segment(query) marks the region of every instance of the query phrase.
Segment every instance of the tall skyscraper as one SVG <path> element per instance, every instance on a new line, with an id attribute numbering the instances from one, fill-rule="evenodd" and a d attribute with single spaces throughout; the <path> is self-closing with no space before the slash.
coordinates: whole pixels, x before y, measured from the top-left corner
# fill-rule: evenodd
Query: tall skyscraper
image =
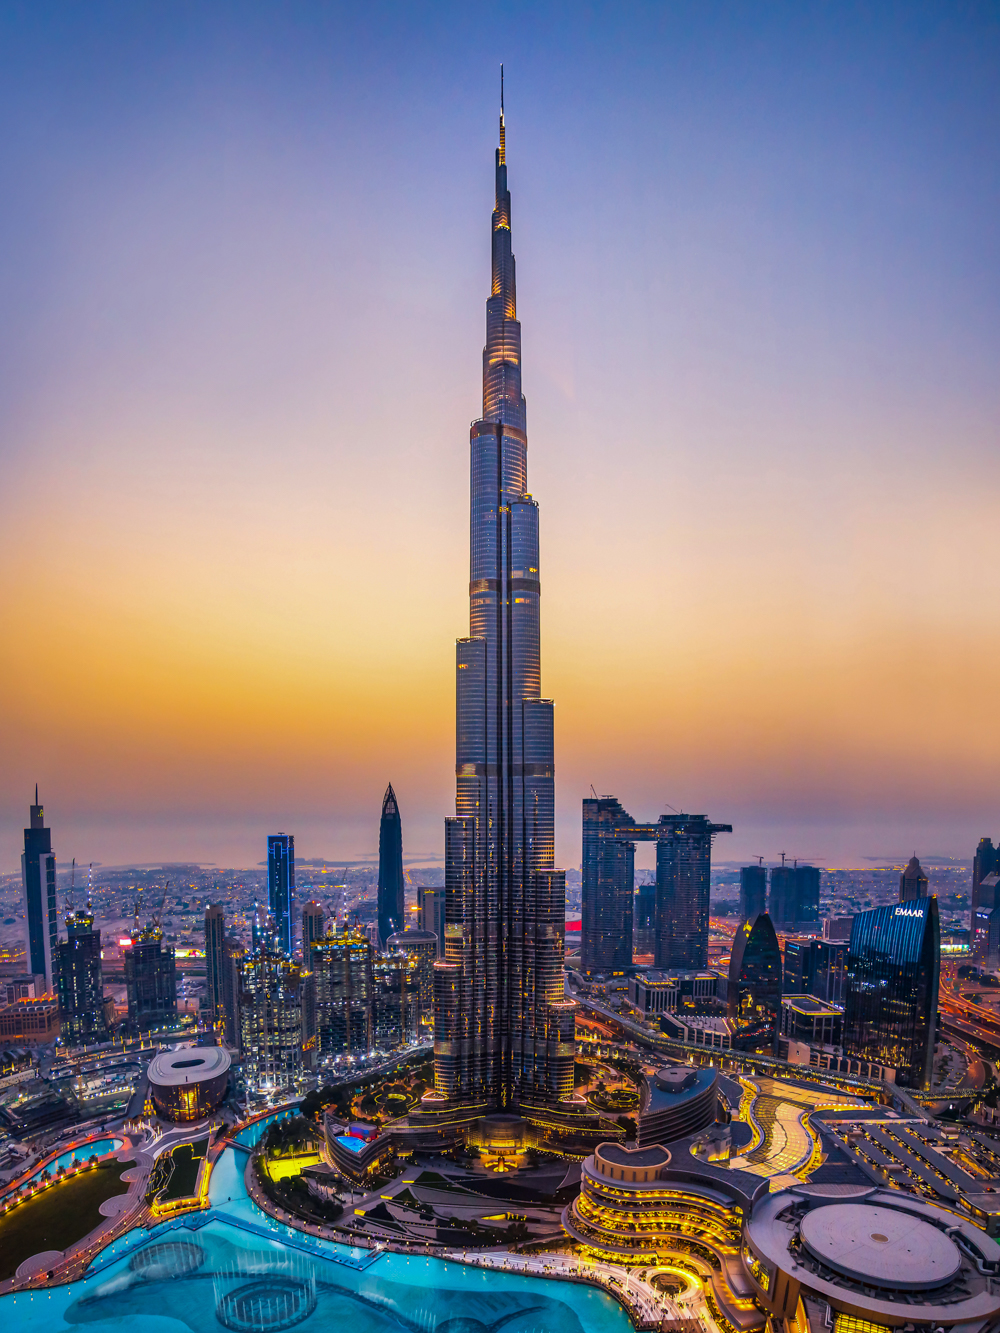
<path id="1" fill-rule="evenodd" d="M 766 910 L 767 871 L 763 864 L 741 867 L 740 876 L 740 915 L 743 922 L 751 921 Z"/>
<path id="2" fill-rule="evenodd" d="M 650 824 L 638 824 L 612 795 L 583 801 L 582 922 L 582 970 L 599 973 L 618 970 L 629 964 L 613 962 L 628 953 L 631 962 L 634 844 L 640 840 L 657 843 L 655 917 L 652 942 L 656 968 L 691 970 L 707 967 L 710 896 L 711 845 L 715 833 L 733 831 L 730 825 L 710 823 L 704 815 L 669 814 Z M 628 929 L 624 948 L 616 935 L 626 924 Z"/>
<path id="3" fill-rule="evenodd" d="M 819 868 L 808 865 L 786 865 L 783 860 L 782 865 L 771 868 L 770 893 L 768 912 L 777 929 L 787 930 L 800 926 L 819 925 L 820 873 Z"/>
<path id="4" fill-rule="evenodd" d="M 989 915 L 996 905 L 994 892 L 992 888 L 984 894 L 981 888 L 983 880 L 1000 870 L 1000 851 L 989 837 L 982 837 L 978 845 L 973 859 L 972 893 L 970 927 L 974 935 L 985 930 Z"/>
<path id="5" fill-rule="evenodd" d="M 446 890 L 442 887 L 417 886 L 418 923 L 420 930 L 437 936 L 436 955 L 438 959 L 444 959 L 445 919 L 444 913 Z"/>
<path id="6" fill-rule="evenodd" d="M 900 876 L 900 888 L 899 901 L 903 903 L 927 896 L 929 881 L 919 862 L 918 858 L 914 855 Z"/>
<path id="7" fill-rule="evenodd" d="M 940 934 L 937 898 L 923 897 L 904 904 L 877 907 L 854 916 L 848 954 L 843 1043 L 845 1052 L 895 1069 L 899 1085 L 919 1089 L 931 1085 L 939 990 Z"/>
<path id="8" fill-rule="evenodd" d="M 776 1035 L 782 995 L 782 958 L 777 938 L 768 914 L 760 913 L 754 918 L 743 923 L 734 940 L 729 972 L 727 997 L 728 1017 L 739 1024 L 741 1031 L 733 1042 L 742 1049 L 763 1049 L 772 1045 Z"/>
<path id="9" fill-rule="evenodd" d="M 581 948 L 581 970 L 586 974 L 619 972 L 631 967 L 633 952 L 634 843 L 623 837 L 601 837 L 602 833 L 617 830 L 622 833 L 634 822 L 615 797 L 604 796 L 583 801 Z"/>
<path id="10" fill-rule="evenodd" d="M 295 892 L 294 837 L 283 833 L 268 836 L 268 910 L 273 919 L 278 947 L 290 957 L 294 947 L 293 926 L 294 896 Z"/>
<path id="11" fill-rule="evenodd" d="M 303 906 L 302 921 L 302 950 L 305 966 L 309 967 L 309 952 L 312 944 L 325 936 L 325 914 L 320 904 L 314 901 L 309 901 Z"/>
<path id="12" fill-rule="evenodd" d="M 374 1039 L 373 1000 L 374 994 L 374 956 L 371 942 L 360 929 L 347 929 L 312 945 L 309 961 L 314 979 L 318 1052 L 321 1058 L 343 1055 L 366 1055 L 372 1050 Z"/>
<path id="13" fill-rule="evenodd" d="M 101 957 L 101 931 L 93 929 L 94 917 L 90 902 L 86 908 L 66 915 L 67 939 L 58 944 L 59 961 L 57 981 L 62 1041 L 69 1046 L 77 1046 L 106 1041 L 108 1033 L 104 1012 L 102 962 Z"/>
<path id="14" fill-rule="evenodd" d="M 239 961 L 240 1048 L 248 1086 L 255 1091 L 274 1091 L 292 1088 L 303 1072 L 304 1061 L 306 1005 L 305 986 L 302 970 L 282 949 L 266 942 Z"/>
<path id="15" fill-rule="evenodd" d="M 537 504 L 527 491 L 526 407 L 521 388 L 521 331 L 517 315 L 502 98 L 495 166 L 495 207 L 492 217 L 492 283 L 486 306 L 482 417 L 471 426 L 470 635 L 456 644 L 456 815 L 446 822 L 446 961 L 434 970 L 450 969 L 446 981 L 435 981 L 435 1087 L 439 1094 L 502 1109 L 557 1099 L 573 1092 L 574 1008 L 564 997 L 565 874 L 554 868 L 554 782 L 553 703 L 541 698 L 539 627 L 540 583 Z"/>
<path id="16" fill-rule="evenodd" d="M 379 834 L 379 871 L 377 897 L 377 910 L 379 942 L 384 949 L 389 936 L 405 928 L 405 883 L 402 859 L 402 841 L 401 820 L 397 800 L 390 782 L 384 795 Z"/>
<path id="17" fill-rule="evenodd" d="M 128 1023 L 131 1030 L 139 1032 L 174 1026 L 176 1022 L 176 965 L 174 947 L 164 945 L 162 931 L 159 925 L 153 923 L 134 935 L 124 957 L 124 969 L 128 1008 Z"/>
<path id="18" fill-rule="evenodd" d="M 58 963 L 58 921 L 56 897 L 56 860 L 51 847 L 51 830 L 45 827 L 43 806 L 38 802 L 38 789 L 36 783 L 35 804 L 30 806 L 29 827 L 24 830 L 24 850 L 22 856 L 22 882 L 24 915 L 26 930 L 26 961 L 30 973 L 44 978 L 45 991 L 55 994 Z"/>
<path id="19" fill-rule="evenodd" d="M 237 982 L 233 940 L 226 935 L 223 908 L 215 903 L 207 908 L 205 916 L 207 995 L 208 1018 L 214 1028 L 223 1033 L 227 1044 L 235 1046 L 238 1040 L 238 1028 L 236 1008 Z"/>
<path id="20" fill-rule="evenodd" d="M 690 970 L 706 968 L 708 961 L 708 948 L 712 838 L 718 832 L 731 830 L 731 826 L 711 824 L 703 815 L 662 816 L 660 823 L 670 828 L 668 835 L 657 840 L 657 916 L 655 962 L 656 968 Z"/>

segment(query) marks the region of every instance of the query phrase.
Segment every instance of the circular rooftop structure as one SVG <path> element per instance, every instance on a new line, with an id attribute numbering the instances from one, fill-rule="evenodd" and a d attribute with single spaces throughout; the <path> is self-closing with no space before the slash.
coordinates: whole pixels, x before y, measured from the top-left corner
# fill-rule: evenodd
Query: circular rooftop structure
<path id="1" fill-rule="evenodd" d="M 832 1311 L 890 1329 L 927 1326 L 946 1331 L 974 1325 L 982 1331 L 1000 1320 L 1000 1246 L 973 1223 L 905 1191 L 832 1184 L 820 1186 L 802 1185 L 757 1196 L 744 1223 L 742 1257 L 760 1305 L 775 1314 L 803 1295 L 828 1304 Z"/>
<path id="2" fill-rule="evenodd" d="M 929 1222 L 904 1212 L 871 1204 L 845 1203 L 822 1206 L 808 1213 L 802 1220 L 800 1227 L 801 1240 L 813 1257 L 849 1279 L 874 1286 L 917 1290 L 942 1286 L 951 1280 L 961 1269 L 961 1254 L 953 1240 Z"/>
<path id="3" fill-rule="evenodd" d="M 640 1096 L 640 1108 L 638 1126 L 638 1141 L 640 1146 L 671 1143 L 700 1132 L 715 1122 L 718 1102 L 718 1071 L 712 1067 L 703 1068 L 680 1064 L 664 1067 L 644 1078 Z"/>
<path id="4" fill-rule="evenodd" d="M 153 1101 L 159 1115 L 173 1121 L 192 1121 L 202 1119 L 216 1109 L 225 1097 L 228 1087 L 231 1058 L 229 1052 L 219 1046 L 195 1046 L 161 1052 L 153 1058 L 147 1069 L 147 1076 Z"/>

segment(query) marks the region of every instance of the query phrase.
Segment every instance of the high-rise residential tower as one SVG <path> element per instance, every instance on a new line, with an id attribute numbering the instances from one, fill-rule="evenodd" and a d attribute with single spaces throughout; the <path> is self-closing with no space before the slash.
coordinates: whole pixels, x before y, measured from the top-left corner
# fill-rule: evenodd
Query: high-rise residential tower
<path id="1" fill-rule="evenodd" d="M 914 855 L 900 876 L 900 887 L 899 902 L 907 902 L 927 896 L 929 881 L 919 862 L 918 858 Z"/>
<path id="2" fill-rule="evenodd" d="M 30 806 L 29 827 L 24 830 L 24 850 L 22 856 L 22 884 L 24 917 L 26 929 L 26 963 L 28 972 L 44 978 L 44 991 L 55 994 L 58 966 L 58 922 L 56 898 L 56 860 L 51 847 L 51 830 L 44 826 L 44 810 L 38 799 L 38 789 L 36 784 L 34 804 Z"/>
<path id="3" fill-rule="evenodd" d="M 67 939 L 58 944 L 59 962 L 57 981 L 62 1041 L 67 1045 L 78 1046 L 105 1041 L 108 1035 L 104 1009 L 100 930 L 95 930 L 93 909 L 88 901 L 87 908 L 66 915 Z"/>
<path id="4" fill-rule="evenodd" d="M 752 921 L 755 917 L 765 912 L 766 904 L 767 870 L 761 863 L 757 865 L 742 867 L 740 871 L 740 916 L 742 922 Z"/>
<path id="5" fill-rule="evenodd" d="M 208 1016 L 212 1026 L 224 1033 L 227 1044 L 234 1046 L 238 1043 L 238 1024 L 236 1008 L 237 988 L 236 963 L 234 955 L 234 941 L 226 935 L 222 905 L 215 904 L 208 907 L 205 914 L 207 997 Z"/>
<path id="6" fill-rule="evenodd" d="M 990 913 L 996 905 L 993 887 L 983 891 L 981 887 L 983 880 L 1000 870 L 1000 849 L 994 846 L 991 837 L 982 837 L 978 845 L 973 860 L 971 915 L 970 926 L 974 937 L 985 929 L 985 924 Z"/>
<path id="7" fill-rule="evenodd" d="M 564 997 L 565 873 L 554 868 L 554 780 L 553 703 L 541 697 L 539 622 L 540 581 L 537 503 L 528 492 L 525 400 L 521 390 L 521 330 L 517 312 L 502 96 L 491 234 L 492 280 L 486 307 L 482 417 L 471 426 L 470 635 L 457 643 L 456 815 L 446 823 L 445 961 L 435 965 L 435 1089 L 444 1096 L 502 1109 L 555 1100 L 573 1092 L 574 1008 Z"/>
<path id="8" fill-rule="evenodd" d="M 425 886 L 417 886 L 418 925 L 421 931 L 434 934 L 436 938 L 436 957 L 442 960 L 445 956 L 444 943 L 445 934 L 444 927 L 445 888 L 441 887 Z"/>
<path id="9" fill-rule="evenodd" d="M 656 968 L 694 970 L 708 966 L 711 848 L 714 834 L 733 831 L 730 825 L 710 823 L 704 815 L 666 814 L 654 823 L 638 824 L 613 795 L 583 800 L 582 881 L 582 969 L 593 974 L 622 970 L 631 963 L 634 844 L 640 841 L 657 843 L 654 921 L 651 940 Z M 625 929 L 624 943 L 618 936 Z"/>
<path id="10" fill-rule="evenodd" d="M 614 828 L 623 833 L 634 821 L 613 795 L 583 800 L 581 930 L 581 969 L 586 974 L 622 971 L 631 967 L 633 954 L 634 843 L 623 837 L 613 838 L 601 836 Z"/>
<path id="11" fill-rule="evenodd" d="M 305 967 L 309 968 L 309 952 L 312 944 L 325 936 L 325 914 L 320 904 L 314 901 L 309 901 L 304 905 L 302 915 L 302 950 Z"/>
<path id="12" fill-rule="evenodd" d="M 377 910 L 379 943 L 384 949 L 390 935 L 405 928 L 405 883 L 402 859 L 402 841 L 401 820 L 397 800 L 390 782 L 384 795 L 379 834 L 379 870 L 377 896 Z"/>
<path id="13" fill-rule="evenodd" d="M 294 852 L 294 836 L 283 833 L 268 836 L 268 910 L 274 922 L 276 944 L 289 958 L 293 950 L 293 920 L 295 885 Z"/>

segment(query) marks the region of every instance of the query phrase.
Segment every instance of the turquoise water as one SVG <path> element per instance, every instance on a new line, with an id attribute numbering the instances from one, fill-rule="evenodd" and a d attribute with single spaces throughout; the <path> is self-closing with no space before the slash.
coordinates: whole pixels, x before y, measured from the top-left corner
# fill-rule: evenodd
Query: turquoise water
<path id="1" fill-rule="evenodd" d="M 248 1148 L 256 1147 L 269 1126 L 274 1123 L 299 1113 L 298 1104 L 281 1110 L 268 1117 L 253 1124 L 233 1136 L 234 1141 Z"/>
<path id="2" fill-rule="evenodd" d="M 362 1151 L 367 1145 L 363 1140 L 346 1135 L 344 1136 L 336 1136 L 336 1141 L 349 1150 L 357 1153 Z"/>
<path id="3" fill-rule="evenodd" d="M 64 1286 L 0 1298 L 0 1310 L 16 1332 L 61 1333 L 85 1324 L 91 1333 L 123 1333 L 140 1325 L 145 1333 L 250 1333 L 250 1329 L 272 1333 L 295 1326 L 305 1333 L 324 1333 L 349 1321 L 352 1333 L 630 1333 L 630 1322 L 618 1303 L 601 1291 L 581 1284 L 503 1274 L 416 1255 L 370 1252 L 306 1236 L 260 1213 L 242 1184 L 246 1157 L 229 1147 L 218 1161 L 210 1179 L 210 1210 L 154 1229 L 132 1231 L 99 1254 L 84 1280 Z"/>
<path id="4" fill-rule="evenodd" d="M 118 1138 L 108 1138 L 78 1145 L 75 1149 L 69 1150 L 48 1163 L 30 1177 L 31 1182 L 40 1178 L 43 1171 L 47 1170 L 50 1174 L 54 1174 L 59 1166 L 70 1167 L 74 1161 L 78 1163 L 84 1162 L 93 1156 L 101 1156 L 111 1151 L 119 1149 L 123 1146 L 123 1140 Z"/>

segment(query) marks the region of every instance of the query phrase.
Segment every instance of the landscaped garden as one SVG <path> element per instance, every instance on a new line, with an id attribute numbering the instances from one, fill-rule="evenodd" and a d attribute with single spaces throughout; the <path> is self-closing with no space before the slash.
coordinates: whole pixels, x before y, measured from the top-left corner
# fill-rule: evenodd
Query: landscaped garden
<path id="1" fill-rule="evenodd" d="M 9 1211 L 0 1220 L 0 1281 L 12 1277 L 21 1263 L 32 1255 L 48 1250 L 65 1250 L 87 1235 L 104 1220 L 99 1210 L 105 1200 L 125 1193 L 128 1187 L 120 1178 L 131 1163 L 112 1161 L 62 1179 Z"/>

